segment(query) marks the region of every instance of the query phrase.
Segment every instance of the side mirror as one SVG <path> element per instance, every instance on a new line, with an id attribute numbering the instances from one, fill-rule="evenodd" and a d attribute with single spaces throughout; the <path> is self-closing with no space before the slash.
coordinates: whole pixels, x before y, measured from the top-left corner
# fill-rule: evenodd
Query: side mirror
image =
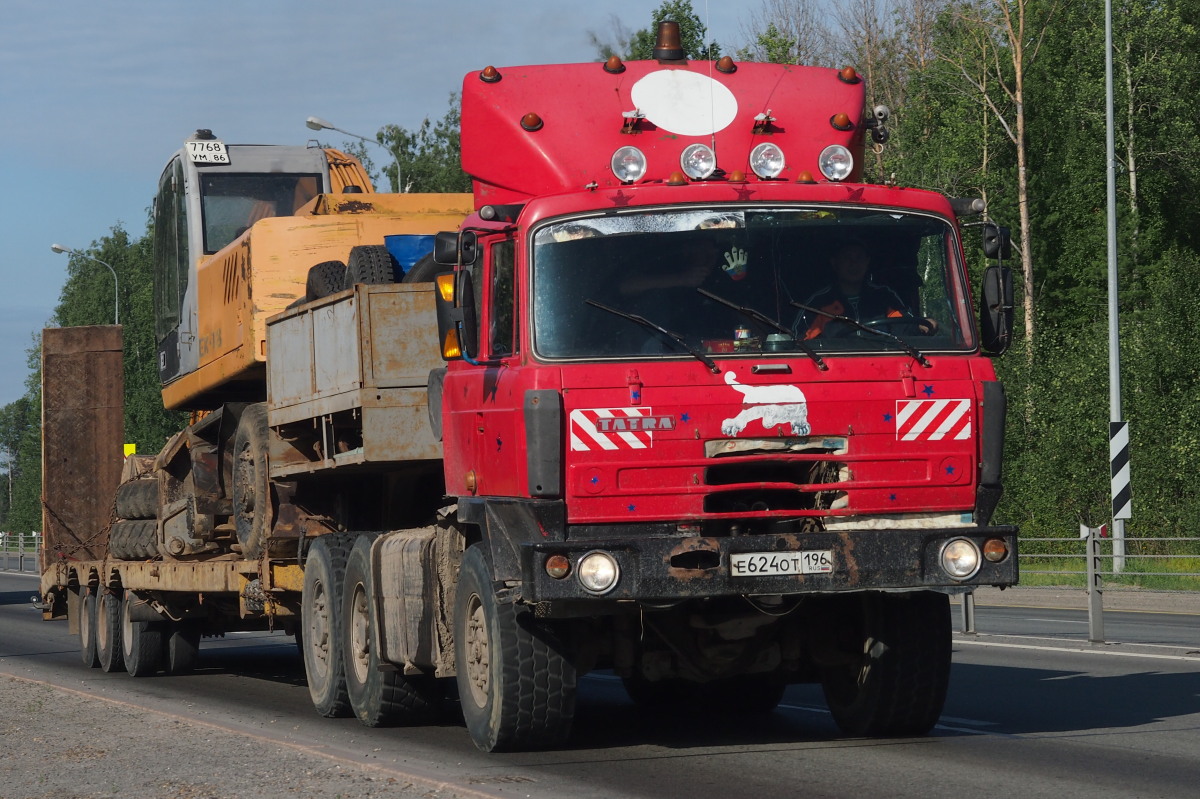
<path id="1" fill-rule="evenodd" d="M 451 266 L 462 265 L 472 265 L 476 262 L 478 251 L 476 234 L 471 231 L 448 231 L 436 233 L 434 241 L 434 261 L 439 264 Z"/>
<path id="2" fill-rule="evenodd" d="M 988 223 L 983 226 L 983 247 L 985 255 L 989 260 L 1011 258 L 1011 233 L 1009 228 Z"/>
<path id="3" fill-rule="evenodd" d="M 435 300 L 441 353 L 444 360 L 455 360 L 461 358 L 471 363 L 478 354 L 478 324 L 471 270 L 464 269 L 440 274 L 435 279 Z"/>
<path id="4" fill-rule="evenodd" d="M 1007 350 L 1012 340 L 1014 307 L 1013 302 L 1013 274 L 1010 268 L 1002 266 L 989 266 L 984 272 L 980 312 L 982 348 L 988 353 L 999 355 Z"/>

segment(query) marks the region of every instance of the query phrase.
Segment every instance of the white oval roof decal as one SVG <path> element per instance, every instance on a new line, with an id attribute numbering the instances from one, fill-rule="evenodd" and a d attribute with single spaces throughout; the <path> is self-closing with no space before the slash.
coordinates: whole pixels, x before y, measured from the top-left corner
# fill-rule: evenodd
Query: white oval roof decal
<path id="1" fill-rule="evenodd" d="M 737 99 L 728 88 L 707 76 L 681 70 L 660 70 L 646 75 L 635 83 L 630 93 L 636 109 L 642 112 L 648 121 L 664 130 L 678 135 L 695 136 L 710 135 L 723 129 L 733 121 L 737 112 Z"/>

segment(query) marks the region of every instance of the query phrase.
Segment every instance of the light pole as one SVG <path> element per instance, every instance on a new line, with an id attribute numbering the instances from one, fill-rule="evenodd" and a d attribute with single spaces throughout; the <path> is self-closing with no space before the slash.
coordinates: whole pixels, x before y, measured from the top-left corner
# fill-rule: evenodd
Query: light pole
<path id="1" fill-rule="evenodd" d="M 76 255 L 103 265 L 111 271 L 114 281 L 114 325 L 119 325 L 119 280 L 115 269 L 109 264 L 95 257 L 68 247 L 58 244 L 51 244 L 51 250 L 57 253 L 65 253 L 71 255 Z"/>
<path id="2" fill-rule="evenodd" d="M 309 129 L 316 130 L 326 129 L 336 131 L 345 135 L 379 146 L 387 151 L 394 159 L 397 171 L 396 186 L 398 192 L 404 193 L 404 186 L 401 176 L 401 164 L 399 154 L 377 140 L 347 131 L 337 127 L 325 120 L 311 116 L 306 119 L 306 125 Z"/>

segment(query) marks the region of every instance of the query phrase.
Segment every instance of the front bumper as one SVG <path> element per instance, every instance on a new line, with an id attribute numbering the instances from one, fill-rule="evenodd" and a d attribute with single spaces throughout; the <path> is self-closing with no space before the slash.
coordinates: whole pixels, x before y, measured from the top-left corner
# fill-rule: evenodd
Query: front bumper
<path id="1" fill-rule="evenodd" d="M 1017 528 L 1008 526 L 970 528 L 862 530 L 712 537 L 655 536 L 632 538 L 628 537 L 558 542 L 524 542 L 519 545 L 522 599 L 533 602 L 573 599 L 636 600 L 667 600 L 740 595 L 793 595 L 874 590 L 941 589 L 1015 585 L 1018 579 Z M 814 574 L 734 576 L 731 572 L 732 553 L 792 553 L 828 551 L 832 554 L 832 571 Z M 970 579 L 954 579 L 941 568 L 940 555 L 947 542 L 960 537 L 971 541 L 982 550 L 986 541 L 999 538 L 1007 547 L 1007 556 L 994 563 L 982 558 L 980 568 Z M 578 562 L 586 554 L 597 550 L 609 553 L 618 564 L 620 578 L 612 589 L 600 596 L 587 592 L 576 578 Z M 546 560 L 553 555 L 565 555 L 573 566 L 567 576 L 556 580 L 546 573 Z"/>

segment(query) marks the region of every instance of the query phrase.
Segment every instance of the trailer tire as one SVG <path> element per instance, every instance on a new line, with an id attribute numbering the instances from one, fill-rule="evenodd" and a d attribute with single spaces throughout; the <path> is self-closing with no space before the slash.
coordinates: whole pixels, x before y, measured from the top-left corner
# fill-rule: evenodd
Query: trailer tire
<path id="1" fill-rule="evenodd" d="M 163 648 L 162 623 L 132 620 L 132 606 L 138 600 L 133 591 L 125 591 L 121 604 L 121 631 L 122 655 L 126 671 L 133 677 L 149 676 L 157 673 L 162 662 Z"/>
<path id="2" fill-rule="evenodd" d="M 951 623 L 948 596 L 929 591 L 908 594 L 871 594 L 863 597 L 857 617 L 859 654 L 850 664 L 823 668 L 821 681 L 826 700 L 835 722 L 845 734 L 855 736 L 900 736 L 926 734 L 940 717 L 948 686 L 952 651 Z"/>
<path id="3" fill-rule="evenodd" d="M 121 636 L 121 597 L 113 591 L 100 588 L 96 604 L 96 649 L 100 667 L 105 673 L 119 672 L 124 667 Z"/>
<path id="4" fill-rule="evenodd" d="M 94 591 L 86 587 L 81 590 L 79 632 L 82 663 L 89 668 L 96 668 L 100 666 L 100 662 L 96 645 L 97 615 L 97 597 Z"/>
<path id="5" fill-rule="evenodd" d="M 194 670 L 197 661 L 201 637 L 201 629 L 199 623 L 190 621 L 169 622 L 163 642 L 163 668 L 168 675 L 175 675 L 189 673 Z"/>
<path id="6" fill-rule="evenodd" d="M 455 600 L 454 633 L 458 689 L 465 722 L 473 742 L 484 752 L 535 749 L 564 744 L 569 735 L 575 710 L 577 676 L 575 666 L 551 630 L 537 622 L 528 608 L 512 603 L 499 603 L 484 545 L 477 543 L 468 548 L 461 563 Z"/>
<path id="7" fill-rule="evenodd" d="M 387 668 L 382 669 L 377 646 L 378 620 L 374 601 L 375 589 L 370 560 L 371 547 L 374 536 L 360 535 L 350 553 L 346 569 L 341 610 L 343 651 L 348 697 L 355 716 L 367 727 L 422 724 L 435 720 L 440 713 L 443 697 L 440 683 L 431 675 L 406 675 L 398 670 Z"/>
<path id="8" fill-rule="evenodd" d="M 128 481 L 120 485 L 117 490 L 115 504 L 115 511 L 118 518 L 127 520 L 142 519 L 156 519 L 158 504 L 158 481 L 152 477 Z"/>
<path id="9" fill-rule="evenodd" d="M 315 265 L 309 269 L 306 281 L 305 301 L 311 301 L 325 297 L 342 290 L 345 280 L 347 267 L 342 261 L 327 261 Z"/>
<path id="10" fill-rule="evenodd" d="M 248 559 L 258 559 L 269 530 L 271 515 L 271 500 L 267 461 L 268 434 L 266 406 L 262 402 L 245 406 L 234 437 L 232 488 L 231 492 L 236 532 L 242 555 Z"/>
<path id="11" fill-rule="evenodd" d="M 341 618 L 340 607 L 350 536 L 339 534 L 327 534 L 314 540 L 309 550 L 304 570 L 304 581 L 301 602 L 301 642 L 308 687 L 314 707 L 320 715 L 331 718 L 348 716 L 350 712 L 341 642 Z"/>
<path id="12" fill-rule="evenodd" d="M 343 288 L 348 289 L 359 283 L 373 285 L 395 283 L 396 265 L 385 245 L 360 245 L 352 247 L 347 263 Z"/>

